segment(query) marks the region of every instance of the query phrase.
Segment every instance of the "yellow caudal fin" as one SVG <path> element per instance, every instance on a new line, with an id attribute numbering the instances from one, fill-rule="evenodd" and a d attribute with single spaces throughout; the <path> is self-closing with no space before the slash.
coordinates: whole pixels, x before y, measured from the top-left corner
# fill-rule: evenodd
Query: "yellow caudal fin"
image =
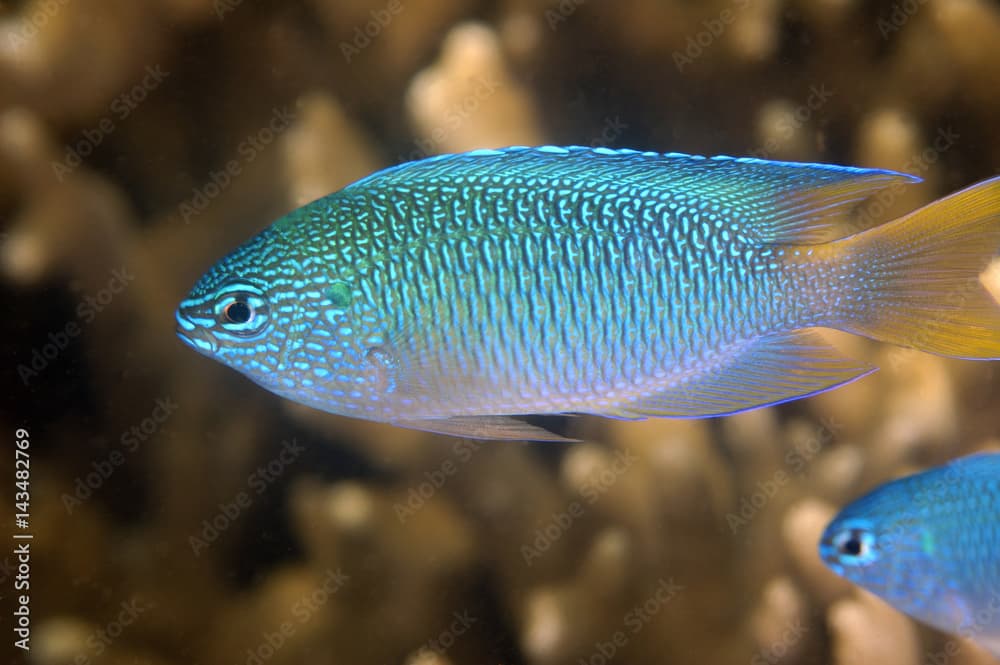
<path id="1" fill-rule="evenodd" d="M 845 293 L 846 299 L 858 304 L 844 309 L 843 329 L 876 339 L 944 356 L 977 359 L 1000 359 L 1000 305 L 985 287 L 981 277 L 994 259 L 1000 258 L 1000 177 L 995 177 L 932 203 L 899 219 L 840 241 L 844 257 L 851 261 L 856 299 Z"/>

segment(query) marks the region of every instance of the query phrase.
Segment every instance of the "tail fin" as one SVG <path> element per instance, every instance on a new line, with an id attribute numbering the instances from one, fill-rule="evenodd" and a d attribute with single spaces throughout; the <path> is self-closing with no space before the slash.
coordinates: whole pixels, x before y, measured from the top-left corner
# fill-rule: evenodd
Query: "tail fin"
<path id="1" fill-rule="evenodd" d="M 852 312 L 843 329 L 876 339 L 944 356 L 977 359 L 1000 359 L 1000 305 L 983 285 L 980 276 L 1000 253 L 1000 177 L 995 177 L 944 198 L 896 220 L 840 241 L 847 256 L 851 256 L 857 275 L 871 277 L 862 308 Z"/>

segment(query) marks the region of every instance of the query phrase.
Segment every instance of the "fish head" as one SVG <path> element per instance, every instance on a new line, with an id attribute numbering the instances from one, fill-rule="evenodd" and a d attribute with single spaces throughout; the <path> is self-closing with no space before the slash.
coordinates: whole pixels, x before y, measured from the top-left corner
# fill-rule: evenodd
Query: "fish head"
<path id="1" fill-rule="evenodd" d="M 837 574 L 877 595 L 904 612 L 922 618 L 939 596 L 941 571 L 935 556 L 934 535 L 920 502 L 921 496 L 905 478 L 884 485 L 844 508 L 826 528 L 820 540 L 819 553 L 826 565 Z"/>
<path id="2" fill-rule="evenodd" d="M 310 221 L 301 209 L 289 214 L 211 267 L 184 298 L 176 311 L 177 335 L 192 348 L 240 372 L 272 392 L 324 411 L 373 418 L 389 407 L 384 396 L 396 386 L 397 357 L 387 346 L 381 306 L 361 294 L 371 291 L 363 288 L 348 250 L 342 250 L 325 234 L 310 235 Z"/>
<path id="3" fill-rule="evenodd" d="M 263 386 L 275 391 L 281 386 L 289 345 L 301 323 L 296 287 L 300 279 L 298 259 L 279 230 L 272 226 L 256 236 L 211 267 L 196 283 L 175 311 L 178 337 L 198 352 L 237 370 Z"/>

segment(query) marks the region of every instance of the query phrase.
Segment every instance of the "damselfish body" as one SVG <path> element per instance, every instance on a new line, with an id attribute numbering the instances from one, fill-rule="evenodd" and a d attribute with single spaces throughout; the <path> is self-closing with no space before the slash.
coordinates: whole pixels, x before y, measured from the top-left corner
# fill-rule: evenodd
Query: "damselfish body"
<path id="1" fill-rule="evenodd" d="M 946 465 L 884 484 L 845 508 L 827 527 L 820 544 L 820 555 L 832 570 L 886 600 L 899 610 L 933 626 L 975 640 L 1000 658 L 1000 453 L 983 453 L 955 460 Z"/>
<path id="2" fill-rule="evenodd" d="M 979 279 L 1000 249 L 1000 178 L 987 180 L 881 226 L 849 235 L 851 216 L 871 194 L 920 180 L 897 172 L 839 166 L 575 147 L 517 147 L 434 157 L 386 169 L 290 213 L 210 268 L 177 310 L 178 333 L 191 347 L 238 370 L 271 391 L 328 412 L 460 436 L 502 439 L 560 439 L 553 434 L 509 416 L 523 414 L 592 414 L 621 419 L 718 416 L 808 396 L 862 377 L 875 368 L 842 356 L 813 330 L 825 326 L 950 357 L 1000 359 L 1000 307 Z"/>

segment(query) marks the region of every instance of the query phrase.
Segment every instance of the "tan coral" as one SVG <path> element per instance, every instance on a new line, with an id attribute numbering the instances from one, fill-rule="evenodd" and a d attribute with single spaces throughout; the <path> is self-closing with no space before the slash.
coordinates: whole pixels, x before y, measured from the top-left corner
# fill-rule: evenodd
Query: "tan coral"
<path id="1" fill-rule="evenodd" d="M 497 37 L 491 29 L 483 25 L 467 24 L 454 29 L 443 43 L 440 63 L 416 75 L 407 92 L 407 109 L 417 132 L 415 156 L 457 152 L 479 148 L 493 148 L 514 145 L 536 145 L 543 142 L 533 103 L 525 90 L 513 77 L 505 64 Z"/>

